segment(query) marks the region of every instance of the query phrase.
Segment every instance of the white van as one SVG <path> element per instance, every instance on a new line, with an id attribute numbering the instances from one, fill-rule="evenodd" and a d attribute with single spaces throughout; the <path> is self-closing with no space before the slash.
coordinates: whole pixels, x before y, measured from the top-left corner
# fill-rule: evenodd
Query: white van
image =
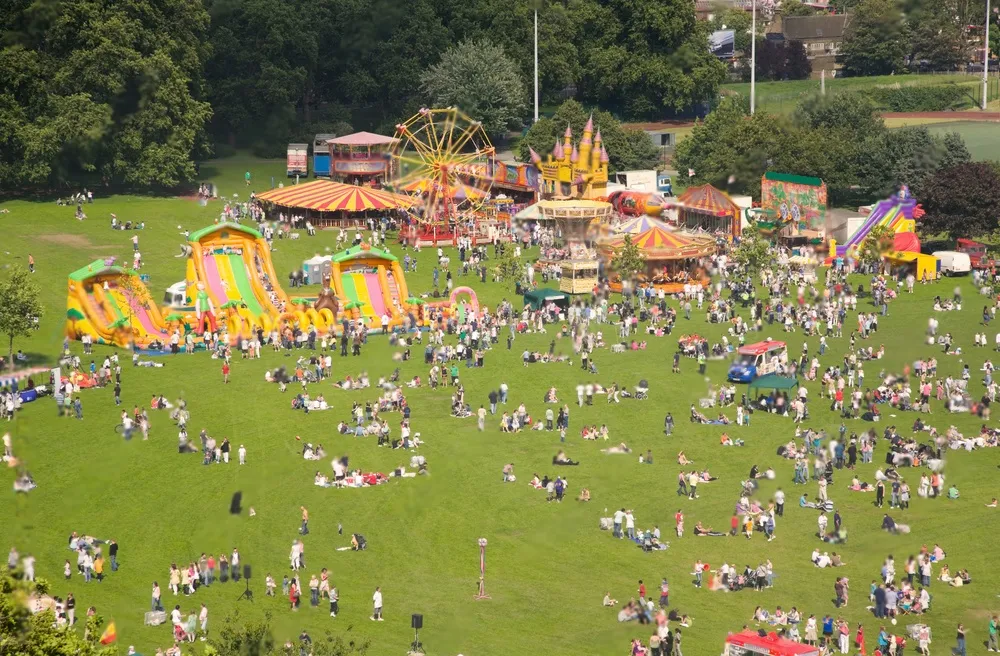
<path id="1" fill-rule="evenodd" d="M 971 261 L 969 255 L 965 253 L 953 251 L 937 251 L 932 254 L 940 260 L 940 270 L 942 274 L 951 276 L 969 274 L 971 270 Z"/>

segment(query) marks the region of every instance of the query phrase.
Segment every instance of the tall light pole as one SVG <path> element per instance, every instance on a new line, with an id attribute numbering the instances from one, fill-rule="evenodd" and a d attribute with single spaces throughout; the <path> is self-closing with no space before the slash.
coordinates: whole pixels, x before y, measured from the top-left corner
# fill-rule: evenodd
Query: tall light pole
<path id="1" fill-rule="evenodd" d="M 536 5 L 534 12 L 534 122 L 539 121 L 539 99 L 538 54 L 538 10 Z"/>
<path id="2" fill-rule="evenodd" d="M 984 112 L 987 108 L 988 100 L 988 80 L 989 48 L 989 35 L 991 11 L 990 0 L 986 1 L 986 21 L 984 35 L 984 48 L 982 90 L 981 108 Z"/>
<path id="3" fill-rule="evenodd" d="M 752 0 L 752 23 L 751 36 L 752 40 L 751 47 L 751 69 L 750 92 L 750 112 L 752 116 L 755 112 L 755 89 L 756 67 L 756 0 Z"/>

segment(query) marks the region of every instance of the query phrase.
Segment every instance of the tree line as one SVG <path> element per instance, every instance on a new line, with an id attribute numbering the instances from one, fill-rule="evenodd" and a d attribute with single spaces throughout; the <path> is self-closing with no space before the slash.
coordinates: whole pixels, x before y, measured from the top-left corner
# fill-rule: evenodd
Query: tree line
<path id="1" fill-rule="evenodd" d="M 707 51 L 708 24 L 697 21 L 691 0 L 516 0 L 500 3 L 483 0 L 142 0 L 11 0 L 0 18 L 0 183 L 6 188 L 56 186 L 89 178 L 95 184 L 170 188 L 196 179 L 194 162 L 228 146 L 248 147 L 265 156 L 280 153 L 289 140 L 356 128 L 386 132 L 425 104 L 455 99 L 486 115 L 491 130 L 518 129 L 529 116 L 534 12 L 538 9 L 541 102 L 554 104 L 570 96 L 628 118 L 659 117 L 711 105 L 726 68 Z"/>

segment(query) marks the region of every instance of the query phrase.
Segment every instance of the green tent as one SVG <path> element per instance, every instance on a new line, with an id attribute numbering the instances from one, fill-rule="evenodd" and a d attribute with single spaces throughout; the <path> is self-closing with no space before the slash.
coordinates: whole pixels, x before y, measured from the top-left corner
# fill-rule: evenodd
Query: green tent
<path id="1" fill-rule="evenodd" d="M 524 304 L 531 307 L 533 310 L 537 310 L 551 301 L 564 308 L 569 306 L 569 299 L 567 295 L 559 290 L 548 288 L 541 288 L 526 292 L 523 296 Z"/>
<path id="2" fill-rule="evenodd" d="M 793 377 L 780 376 L 776 374 L 769 374 L 757 378 L 750 382 L 748 388 L 748 396 L 752 396 L 755 389 L 758 390 L 768 390 L 785 391 L 796 388 L 798 385 L 797 379 Z"/>

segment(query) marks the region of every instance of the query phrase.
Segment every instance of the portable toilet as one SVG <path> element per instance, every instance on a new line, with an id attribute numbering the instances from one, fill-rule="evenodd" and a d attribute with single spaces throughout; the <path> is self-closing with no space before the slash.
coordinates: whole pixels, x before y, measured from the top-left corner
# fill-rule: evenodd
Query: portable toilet
<path id="1" fill-rule="evenodd" d="M 323 256 L 317 255 L 303 262 L 303 271 L 306 284 L 319 284 L 323 282 L 324 276 L 330 276 L 332 256 Z"/>

